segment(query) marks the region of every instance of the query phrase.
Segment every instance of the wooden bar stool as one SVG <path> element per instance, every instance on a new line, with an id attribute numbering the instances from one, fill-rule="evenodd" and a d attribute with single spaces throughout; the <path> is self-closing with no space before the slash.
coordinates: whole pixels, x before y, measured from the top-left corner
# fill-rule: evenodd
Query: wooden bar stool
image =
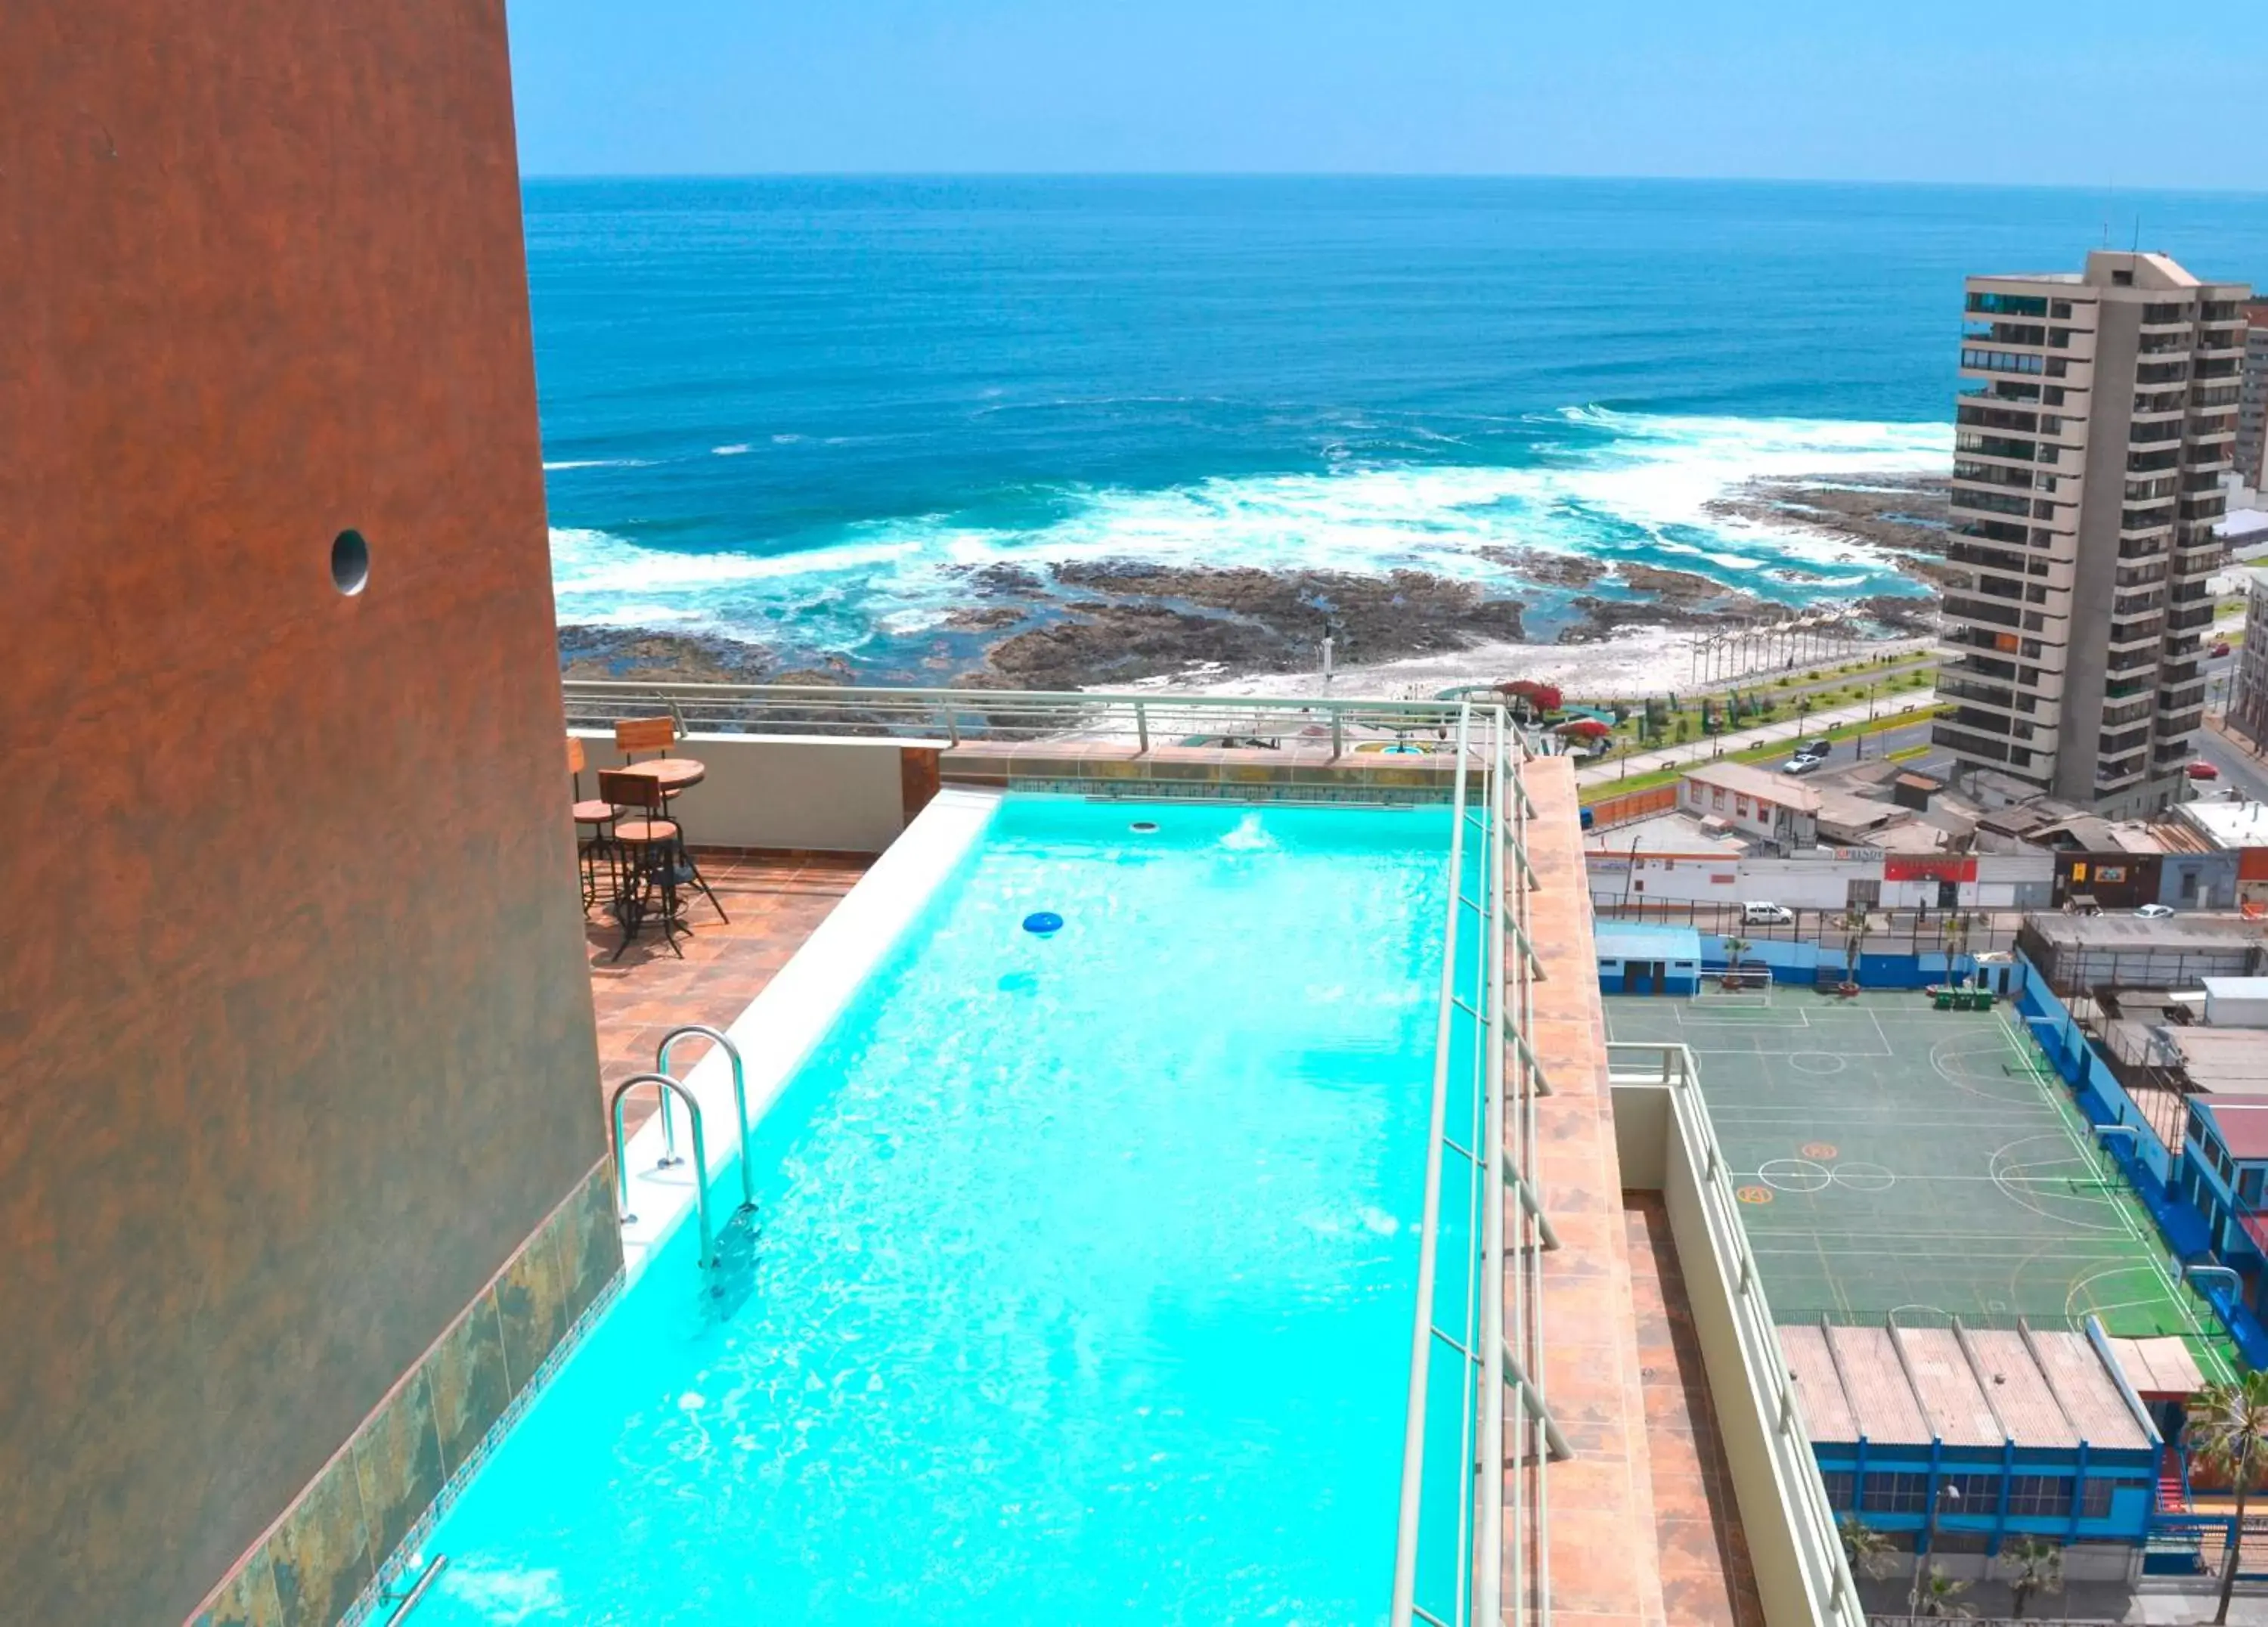
<path id="1" fill-rule="evenodd" d="M 674 804 L 682 791 L 701 782 L 706 769 L 696 760 L 674 758 L 671 753 L 679 738 L 673 716 L 621 720 L 615 725 L 615 745 L 627 764 L 643 767 L 658 776 L 666 810 L 680 829 L 681 880 L 698 888 L 723 921 L 729 924 L 729 917 L 684 842 L 683 820 L 675 814 Z M 637 754 L 644 751 L 656 755 L 640 766 Z"/>
<path id="2" fill-rule="evenodd" d="M 582 904 L 586 912 L 602 896 L 598 872 L 602 863 L 611 869 L 613 859 L 612 828 L 621 811 L 614 805 L 602 799 L 585 799 L 581 797 L 579 777 L 587 766 L 585 745 L 580 739 L 571 734 L 565 739 L 572 794 L 571 816 L 578 828 L 578 861 L 581 878 Z"/>
<path id="3" fill-rule="evenodd" d="M 659 918 L 667 946 L 681 958 L 682 953 L 674 941 L 677 932 L 690 933 L 678 890 L 679 834 L 677 824 L 665 817 L 665 796 L 659 785 L 649 776 L 627 771 L 600 769 L 598 776 L 601 799 L 616 808 L 611 844 L 617 856 L 614 909 L 624 934 L 613 959 L 618 961 L 649 918 Z"/>

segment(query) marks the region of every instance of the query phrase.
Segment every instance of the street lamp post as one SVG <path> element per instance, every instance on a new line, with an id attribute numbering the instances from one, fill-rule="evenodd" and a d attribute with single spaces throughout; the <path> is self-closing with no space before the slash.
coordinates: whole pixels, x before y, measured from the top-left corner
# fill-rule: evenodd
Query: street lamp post
<path id="1" fill-rule="evenodd" d="M 1927 1555 L 1933 1545 L 1940 1508 L 1947 1498 L 1958 1505 L 1962 1496 L 1959 1489 L 1949 1483 L 1940 1484 L 1928 1506 L 1922 1542 L 1917 1550 L 1912 1581 L 1910 1590 L 1908 1616 L 1918 1616 L 1921 1589 Z"/>

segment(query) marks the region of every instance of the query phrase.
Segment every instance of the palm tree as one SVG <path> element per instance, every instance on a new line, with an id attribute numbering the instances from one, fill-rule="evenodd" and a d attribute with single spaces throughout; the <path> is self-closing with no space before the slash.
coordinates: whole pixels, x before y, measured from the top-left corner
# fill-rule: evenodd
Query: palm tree
<path id="1" fill-rule="evenodd" d="M 1740 968 L 1742 959 L 1753 945 L 1748 940 L 1735 936 L 1727 938 L 1727 968 L 1723 980 L 1723 987 L 1734 990 L 1740 986 Z"/>
<path id="2" fill-rule="evenodd" d="M 2042 1539 L 2027 1537 L 2016 1540 L 2003 1550 L 1999 1561 L 2007 1574 L 2012 1594 L 2011 1616 L 2022 1617 L 2027 1603 L 2035 1594 L 2059 1592 L 2063 1583 L 2063 1554 L 2060 1546 Z"/>
<path id="3" fill-rule="evenodd" d="M 1970 1588 L 1971 1583 L 1952 1577 L 1940 1564 L 1930 1562 L 1921 1592 L 1920 1612 L 1923 1616 L 1932 1618 L 1968 1618 L 1972 1613 L 1969 1606 L 1954 1602 L 1957 1596 Z"/>
<path id="4" fill-rule="evenodd" d="M 1841 923 L 1845 938 L 1845 971 L 1844 982 L 1845 989 L 1855 989 L 1857 985 L 1856 971 L 1862 957 L 1864 943 L 1871 925 L 1870 915 L 1862 905 L 1853 905 L 1847 908 Z"/>
<path id="5" fill-rule="evenodd" d="M 1854 1573 L 1874 1579 L 1881 1579 L 1897 1567 L 1896 1549 L 1887 1534 L 1865 1523 L 1856 1513 L 1845 1513 L 1838 1518 L 1838 1529 L 1848 1564 Z"/>
<path id="6" fill-rule="evenodd" d="M 1949 984 L 1955 980 L 1954 961 L 1967 951 L 1970 934 L 1969 917 L 1956 911 L 1946 917 L 1941 929 L 1947 961 L 1947 977 Z"/>
<path id="7" fill-rule="evenodd" d="M 2235 1380 L 2209 1386 L 2189 1409 L 2188 1435 L 2191 1454 L 2212 1471 L 2228 1479 L 2235 1496 L 2235 1518 L 2224 1562 L 2218 1608 L 2213 1622 L 2226 1624 L 2238 1570 L 2245 1512 L 2252 1479 L 2268 1462 L 2268 1373 L 2253 1372 Z"/>

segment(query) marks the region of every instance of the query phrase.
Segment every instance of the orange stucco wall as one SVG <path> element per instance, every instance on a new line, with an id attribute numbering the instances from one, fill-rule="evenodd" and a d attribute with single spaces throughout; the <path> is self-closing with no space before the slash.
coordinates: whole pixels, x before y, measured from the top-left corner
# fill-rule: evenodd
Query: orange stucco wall
<path id="1" fill-rule="evenodd" d="M 180 1621 L 602 1151 L 592 1019 L 572 867 L 502 0 L 251 0 L 187 7 L 149 0 L 12 0 L 0 13 L 0 764 L 9 809 L 0 873 L 0 1615 L 29 1623 Z M 359 597 L 334 590 L 329 544 L 348 526 L 368 536 L 373 570 Z"/>

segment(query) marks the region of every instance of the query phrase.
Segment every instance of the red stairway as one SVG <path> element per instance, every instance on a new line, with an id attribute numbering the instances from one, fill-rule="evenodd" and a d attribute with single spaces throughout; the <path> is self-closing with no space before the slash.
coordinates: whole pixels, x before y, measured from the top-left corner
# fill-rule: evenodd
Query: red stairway
<path id="1" fill-rule="evenodd" d="M 2188 1494 L 2183 1476 L 2180 1457 L 2176 1447 L 2169 1442 L 2162 1448 L 2157 1486 L 2156 1509 L 2161 1513 L 2177 1513 L 2188 1511 Z"/>

